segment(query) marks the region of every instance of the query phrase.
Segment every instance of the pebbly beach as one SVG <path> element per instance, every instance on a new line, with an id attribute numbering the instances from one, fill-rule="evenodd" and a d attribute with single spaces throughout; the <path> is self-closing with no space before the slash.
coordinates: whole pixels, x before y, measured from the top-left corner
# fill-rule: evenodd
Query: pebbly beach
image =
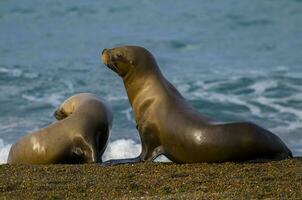
<path id="1" fill-rule="evenodd" d="M 0 199 L 297 199 L 301 198 L 302 192 L 302 158 L 298 157 L 293 159 L 263 163 L 241 163 L 189 164 L 158 163 L 123 165 L 105 167 L 95 164 L 73 165 L 0 165 Z"/>

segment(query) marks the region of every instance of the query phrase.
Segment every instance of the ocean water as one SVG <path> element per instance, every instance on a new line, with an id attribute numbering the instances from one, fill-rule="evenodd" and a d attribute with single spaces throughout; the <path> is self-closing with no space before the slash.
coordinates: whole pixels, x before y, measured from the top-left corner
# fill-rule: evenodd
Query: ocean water
<path id="1" fill-rule="evenodd" d="M 204 114 L 221 121 L 234 121 L 241 120 L 254 122 L 276 133 L 290 148 L 295 156 L 302 156 L 302 0 L 267 0 L 232 0 L 228 1 L 208 0 L 203 1 L 195 0 L 189 2 L 177 0 L 155 1 L 141 0 L 91 1 L 21 0 L 1 0 L 0 6 L 0 162 L 5 163 L 10 146 L 20 137 L 45 126 L 54 121 L 53 112 L 62 101 L 77 92 L 90 92 L 95 93 L 104 99 L 111 105 L 114 112 L 114 123 L 109 145 L 103 159 L 131 157 L 139 155 L 141 149 L 131 109 L 122 82 L 119 77 L 101 63 L 99 55 L 102 49 L 127 44 L 144 46 L 153 53 L 167 79 L 171 81 L 196 109 Z"/>

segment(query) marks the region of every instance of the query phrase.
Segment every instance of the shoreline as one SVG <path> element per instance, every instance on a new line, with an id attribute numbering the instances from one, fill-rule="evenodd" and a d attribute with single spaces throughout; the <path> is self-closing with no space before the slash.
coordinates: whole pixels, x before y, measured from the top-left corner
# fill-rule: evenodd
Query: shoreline
<path id="1" fill-rule="evenodd" d="M 277 199 L 296 199 L 301 195 L 302 189 L 302 157 L 297 157 L 293 159 L 263 163 L 233 163 L 209 164 L 205 163 L 197 164 L 150 163 L 145 163 L 105 167 L 95 164 L 73 165 L 0 165 L 0 199 L 94 199 L 190 199 L 239 199 L 253 198 L 260 199 L 266 198 Z"/>

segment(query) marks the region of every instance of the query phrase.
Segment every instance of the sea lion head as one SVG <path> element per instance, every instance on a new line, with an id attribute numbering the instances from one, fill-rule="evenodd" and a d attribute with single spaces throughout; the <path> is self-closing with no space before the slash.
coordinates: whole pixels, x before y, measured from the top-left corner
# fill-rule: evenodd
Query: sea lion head
<path id="1" fill-rule="evenodd" d="M 64 101 L 57 109 L 54 113 L 54 115 L 57 120 L 61 120 L 71 115 L 74 111 L 74 99 L 76 96 L 77 95 L 73 96 Z"/>
<path id="2" fill-rule="evenodd" d="M 105 49 L 102 51 L 101 58 L 103 63 L 108 67 L 119 75 L 124 78 L 130 74 L 138 74 L 143 71 L 145 75 L 147 70 L 148 71 L 153 70 L 155 69 L 157 65 L 155 60 L 151 53 L 149 51 L 142 47 L 136 46 L 120 46 L 122 47 L 118 47 L 110 49 Z"/>
<path id="3" fill-rule="evenodd" d="M 75 95 L 74 95 L 69 98 L 62 103 L 54 113 L 54 115 L 57 120 L 61 120 L 71 115 L 87 98 L 97 98 L 96 96 L 90 93 L 80 93 Z"/>

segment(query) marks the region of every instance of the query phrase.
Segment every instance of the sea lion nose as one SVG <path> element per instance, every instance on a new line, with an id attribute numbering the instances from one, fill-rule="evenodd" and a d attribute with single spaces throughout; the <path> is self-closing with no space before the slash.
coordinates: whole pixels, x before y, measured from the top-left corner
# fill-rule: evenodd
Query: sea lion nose
<path id="1" fill-rule="evenodd" d="M 66 115 L 59 110 L 57 110 L 54 112 L 54 116 L 57 120 L 61 120 L 67 117 Z"/>
<path id="2" fill-rule="evenodd" d="M 107 49 L 103 49 L 102 52 L 102 56 L 103 54 Z"/>
<path id="3" fill-rule="evenodd" d="M 54 117 L 57 118 L 57 119 L 62 117 L 62 112 L 61 114 L 60 110 L 56 110 L 54 113 Z"/>
<path id="4" fill-rule="evenodd" d="M 60 112 L 57 110 L 56 110 L 53 115 L 54 115 L 55 118 L 58 119 L 60 115 Z"/>

